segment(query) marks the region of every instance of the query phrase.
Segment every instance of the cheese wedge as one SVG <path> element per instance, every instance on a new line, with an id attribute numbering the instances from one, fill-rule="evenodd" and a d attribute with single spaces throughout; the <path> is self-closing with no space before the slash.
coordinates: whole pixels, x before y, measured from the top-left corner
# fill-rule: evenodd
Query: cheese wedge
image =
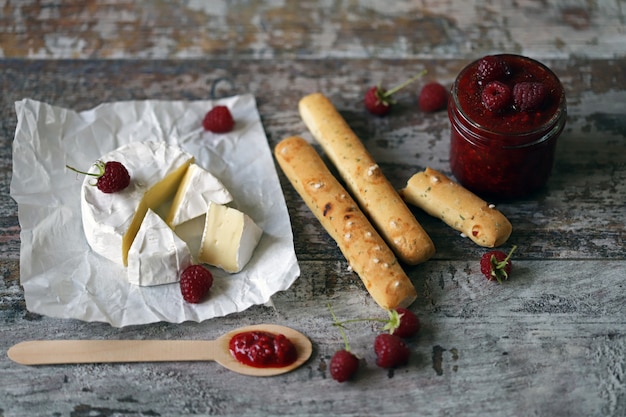
<path id="1" fill-rule="evenodd" d="M 263 230 L 247 215 L 237 209 L 210 202 L 207 210 L 204 229 L 198 260 L 204 263 L 215 266 L 232 273 L 240 272 L 249 261 L 263 234 Z"/>
<path id="2" fill-rule="evenodd" d="M 179 148 L 162 142 L 133 142 L 102 156 L 101 161 L 120 161 L 127 169 L 131 177 L 130 185 L 125 189 L 117 193 L 105 194 L 92 185 L 94 177 L 86 176 L 82 186 L 81 197 L 81 210 L 85 236 L 92 249 L 97 253 L 121 265 L 126 266 L 128 251 L 139 229 L 148 209 L 154 209 L 174 196 L 183 177 L 193 160 L 193 156 Z"/>
<path id="3" fill-rule="evenodd" d="M 191 253 L 186 243 L 178 237 L 162 218 L 149 208 L 146 214 L 128 253 L 128 263 L 127 274 L 130 283 L 141 286 L 151 286 L 179 282 L 180 273 L 193 263 Z"/>
<path id="4" fill-rule="evenodd" d="M 172 205 L 166 220 L 169 225 L 173 227 L 205 214 L 207 210 L 210 201 L 220 204 L 226 204 L 232 201 L 233 199 L 230 193 L 216 177 L 206 170 L 195 164 L 191 164 L 184 177 L 173 200 Z"/>

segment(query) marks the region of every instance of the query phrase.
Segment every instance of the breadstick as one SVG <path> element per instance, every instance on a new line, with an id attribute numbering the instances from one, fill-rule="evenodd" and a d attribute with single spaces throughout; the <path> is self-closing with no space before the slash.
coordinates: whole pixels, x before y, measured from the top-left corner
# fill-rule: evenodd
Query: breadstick
<path id="1" fill-rule="evenodd" d="M 417 173 L 409 179 L 405 188 L 400 190 L 400 194 L 405 201 L 422 209 L 429 214 L 442 220 L 451 227 L 461 232 L 479 245 L 485 247 L 495 247 L 504 243 L 509 237 L 512 231 L 512 226 L 508 219 L 498 210 L 459 184 L 453 181 L 443 174 L 431 168 L 426 168 L 425 171 Z"/>
<path id="2" fill-rule="evenodd" d="M 331 173 L 318 154 L 310 144 L 300 137 L 293 136 L 282 140 L 275 148 L 274 154 L 285 175 L 324 228 L 335 241 L 354 272 L 356 272 L 372 297 L 382 308 L 389 309 L 409 306 L 416 298 L 416 290 L 393 253 L 346 190 Z"/>
<path id="3" fill-rule="evenodd" d="M 322 93 L 314 93 L 301 99 L 299 103 L 300 115 L 310 131 L 334 165 L 355 199 L 399 259 L 408 264 L 413 265 L 423 262 L 430 258 L 435 252 L 434 244 L 395 189 L 384 175 L 374 159 L 331 102 Z"/>

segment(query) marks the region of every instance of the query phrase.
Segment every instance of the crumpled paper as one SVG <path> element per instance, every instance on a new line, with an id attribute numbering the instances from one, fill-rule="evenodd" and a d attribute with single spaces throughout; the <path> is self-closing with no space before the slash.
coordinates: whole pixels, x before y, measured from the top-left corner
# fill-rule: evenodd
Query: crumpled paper
<path id="1" fill-rule="evenodd" d="M 86 111 L 78 112 L 29 99 L 15 102 L 18 121 L 13 146 L 13 174 L 10 193 L 17 203 L 21 235 L 20 277 L 28 310 L 45 316 L 103 322 L 119 327 L 163 321 L 168 322 L 200 321 L 242 311 L 254 305 L 266 304 L 276 292 L 288 289 L 300 274 L 293 243 L 293 234 L 285 200 L 253 95 L 246 94 L 217 100 L 191 101 L 131 101 L 106 103 Z M 177 283 L 150 287 L 139 287 L 127 282 L 126 269 L 93 252 L 84 237 L 80 207 L 80 191 L 83 177 L 66 169 L 66 165 L 86 170 L 104 154 L 131 141 L 163 141 L 177 145 L 194 155 L 197 163 L 218 177 L 234 197 L 233 206 L 248 214 L 265 232 L 251 260 L 241 273 L 229 274 L 217 268 L 210 268 L 214 276 L 214 284 L 207 300 L 199 304 L 185 303 Z M 201 123 L 206 112 L 217 104 L 228 105 L 237 124 L 232 132 L 218 135 L 202 130 Z M 201 219 L 184 224 L 179 233 L 192 238 L 201 236 L 203 224 Z"/>

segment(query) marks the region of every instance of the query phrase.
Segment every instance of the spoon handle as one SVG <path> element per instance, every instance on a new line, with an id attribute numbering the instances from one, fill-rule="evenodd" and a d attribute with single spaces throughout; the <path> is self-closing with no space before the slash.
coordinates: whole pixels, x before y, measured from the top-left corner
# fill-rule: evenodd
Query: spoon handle
<path id="1" fill-rule="evenodd" d="M 204 361 L 215 360 L 218 353 L 215 341 L 199 340 L 88 340 L 36 340 L 18 343 L 9 349 L 7 353 L 10 359 L 18 363 L 26 365 L 85 363 L 140 362 L 185 361 Z"/>

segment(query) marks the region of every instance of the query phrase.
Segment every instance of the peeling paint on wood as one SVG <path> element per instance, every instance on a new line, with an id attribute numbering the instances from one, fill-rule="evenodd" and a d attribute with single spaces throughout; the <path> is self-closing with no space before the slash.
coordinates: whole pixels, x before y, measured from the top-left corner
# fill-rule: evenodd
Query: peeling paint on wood
<path id="1" fill-rule="evenodd" d="M 23 0 L 18 2 L 6 2 L 0 10 L 1 55 L 8 58 L 71 59 L 165 58 L 176 59 L 209 58 L 244 58 L 267 59 L 300 57 L 319 58 L 426 58 L 434 57 L 465 58 L 496 51 L 515 52 L 538 58 L 580 56 L 596 58 L 612 58 L 626 54 L 624 25 L 626 9 L 620 0 L 586 2 L 584 7 L 561 0 L 554 2 L 524 1 L 520 2 L 444 1 L 429 0 L 417 2 L 404 0 L 390 2 L 365 0 L 346 2 L 314 2 L 251 0 L 234 2 L 212 1 L 133 2 L 126 0 L 107 2 L 92 0 L 79 2 L 59 0 L 43 3 L 37 0 Z"/>

